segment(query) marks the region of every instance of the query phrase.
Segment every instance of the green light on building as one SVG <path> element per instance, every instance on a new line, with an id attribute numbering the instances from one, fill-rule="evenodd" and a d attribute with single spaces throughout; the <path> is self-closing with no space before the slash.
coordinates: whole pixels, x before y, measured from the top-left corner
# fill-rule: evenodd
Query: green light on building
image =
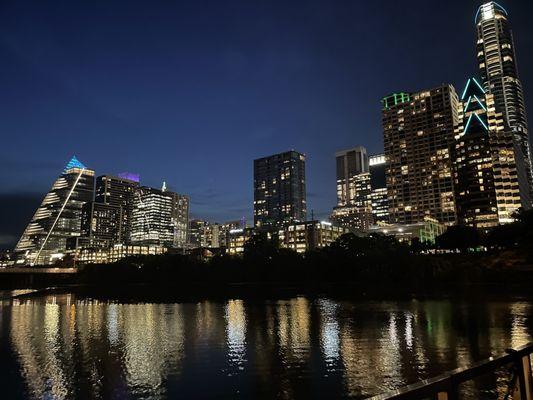
<path id="1" fill-rule="evenodd" d="M 410 94 L 408 93 L 401 92 L 399 93 L 394 93 L 390 95 L 385 97 L 381 100 L 383 107 L 383 108 L 388 109 L 399 104 L 401 104 L 410 101 Z"/>

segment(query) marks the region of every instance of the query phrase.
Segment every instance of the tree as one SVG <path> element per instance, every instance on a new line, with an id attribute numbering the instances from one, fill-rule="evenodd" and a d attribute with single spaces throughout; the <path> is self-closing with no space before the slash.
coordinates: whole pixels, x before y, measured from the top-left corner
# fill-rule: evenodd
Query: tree
<path id="1" fill-rule="evenodd" d="M 457 225 L 448 228 L 445 232 L 436 238 L 437 247 L 442 249 L 459 250 L 462 252 L 466 252 L 470 248 L 474 248 L 480 245 L 480 238 L 479 233 L 476 228 L 461 225 Z"/>
<path id="2" fill-rule="evenodd" d="M 269 238 L 266 233 L 261 232 L 253 235 L 244 245 L 244 255 L 245 259 L 264 260 L 268 260 L 275 256 L 279 253 L 279 241 L 277 237 Z"/>

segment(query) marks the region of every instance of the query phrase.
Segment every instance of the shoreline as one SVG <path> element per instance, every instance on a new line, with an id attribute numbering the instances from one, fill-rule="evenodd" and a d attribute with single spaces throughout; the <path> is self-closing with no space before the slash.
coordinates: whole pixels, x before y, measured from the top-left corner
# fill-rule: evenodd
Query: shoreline
<path id="1" fill-rule="evenodd" d="M 24 293 L 1 299 L 0 300 L 18 299 L 22 300 L 54 295 L 64 295 L 71 294 L 80 299 L 89 299 L 125 303 L 165 303 L 196 302 L 210 300 L 225 300 L 235 298 L 252 301 L 288 299 L 301 296 L 314 299 L 329 298 L 343 301 L 403 301 L 456 299 L 462 301 L 480 302 L 494 300 L 525 301 L 533 301 L 533 293 L 529 284 L 512 285 L 482 284 L 472 284 L 428 286 L 422 288 L 393 288 L 389 286 L 358 283 L 297 284 L 278 282 L 241 282 L 214 286 L 206 283 L 188 283 L 171 285 L 127 284 L 119 288 L 104 285 L 84 284 L 65 285 L 34 289 L 24 288 L 10 289 L 14 291 L 23 290 L 32 290 Z"/>

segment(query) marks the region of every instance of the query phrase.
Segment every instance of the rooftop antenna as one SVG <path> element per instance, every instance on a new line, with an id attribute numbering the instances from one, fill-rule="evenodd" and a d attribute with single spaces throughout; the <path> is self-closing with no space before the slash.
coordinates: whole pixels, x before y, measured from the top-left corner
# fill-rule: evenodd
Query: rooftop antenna
<path id="1" fill-rule="evenodd" d="M 161 188 L 162 192 L 166 192 L 167 188 L 166 182 L 164 181 L 163 180 L 162 189 Z"/>

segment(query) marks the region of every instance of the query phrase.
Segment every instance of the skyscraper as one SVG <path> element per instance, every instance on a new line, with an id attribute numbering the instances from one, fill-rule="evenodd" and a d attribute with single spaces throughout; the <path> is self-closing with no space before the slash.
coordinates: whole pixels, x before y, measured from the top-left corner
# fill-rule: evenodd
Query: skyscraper
<path id="1" fill-rule="evenodd" d="M 165 185 L 162 190 L 148 187 L 140 187 L 135 190 L 133 203 L 131 241 L 133 244 L 146 245 L 159 245 L 168 247 L 185 248 L 188 240 L 189 200 L 187 196 L 182 195 L 166 190 Z"/>
<path id="2" fill-rule="evenodd" d="M 116 243 L 129 243 L 131 232 L 131 219 L 133 208 L 133 202 L 135 190 L 139 187 L 139 179 L 138 175 L 132 174 L 121 174 L 118 176 L 105 175 L 97 177 L 96 181 L 95 198 L 96 203 L 104 204 L 110 206 L 109 209 L 115 208 L 119 208 L 119 213 L 113 213 L 120 218 L 119 224 L 115 224 L 118 231 L 113 235 L 116 239 Z M 98 209 L 104 209 L 100 205 Z"/>
<path id="3" fill-rule="evenodd" d="M 386 159 L 384 154 L 378 154 L 369 156 L 369 167 L 370 177 L 371 195 L 370 193 L 372 214 L 374 223 L 379 222 L 388 222 L 389 218 L 388 201 L 386 182 Z"/>
<path id="4" fill-rule="evenodd" d="M 482 81 L 485 91 L 493 95 L 497 113 L 502 113 L 505 121 L 511 129 L 514 135 L 514 140 L 518 177 L 520 185 L 521 201 L 524 208 L 530 208 L 533 188 L 532 181 L 530 146 L 525 106 L 522 85 L 518 77 L 516 56 L 513 38 L 509 24 L 507 11 L 498 3 L 491 1 L 480 6 L 475 17 L 477 28 L 477 55 Z"/>
<path id="5" fill-rule="evenodd" d="M 269 228 L 282 226 L 287 223 L 305 221 L 307 212 L 306 203 L 305 160 L 305 156 L 295 151 L 286 152 L 254 160 L 254 224 L 256 228 Z"/>
<path id="6" fill-rule="evenodd" d="M 189 244 L 191 248 L 205 247 L 207 246 L 206 233 L 207 228 L 208 224 L 207 222 L 199 219 L 193 219 L 189 221 Z"/>
<path id="7" fill-rule="evenodd" d="M 366 148 L 359 146 L 351 149 L 340 151 L 335 154 L 336 158 L 337 188 L 337 205 L 334 209 L 330 217 L 332 221 L 341 226 L 363 229 L 367 229 L 372 223 L 371 178 L 369 168 L 369 161 Z"/>
<path id="8" fill-rule="evenodd" d="M 54 260 L 62 257 L 66 249 L 67 239 L 81 235 L 82 207 L 92 200 L 94 192 L 94 171 L 89 169 L 73 156 L 62 173 L 57 179 L 37 210 L 22 235 L 15 249 L 19 263 L 32 264 L 52 264 Z"/>
<path id="9" fill-rule="evenodd" d="M 410 224 L 424 221 L 425 217 L 435 218 L 441 223 L 450 225 L 456 222 L 452 169 L 450 150 L 454 143 L 454 128 L 458 120 L 458 97 L 452 85 L 443 85 L 436 88 L 416 93 L 398 93 L 385 97 L 382 101 L 382 124 L 384 132 L 384 145 L 387 164 L 386 173 L 390 223 Z"/>
<path id="10" fill-rule="evenodd" d="M 122 238 L 122 208 L 113 205 L 92 201 L 85 204 L 82 209 L 81 232 L 83 238 L 78 241 L 74 247 L 78 247 L 80 244 L 87 245 L 99 245 L 105 247 L 115 244 L 123 243 Z"/>
<path id="11" fill-rule="evenodd" d="M 369 172 L 369 165 L 367 151 L 365 147 L 359 146 L 354 148 L 337 152 L 336 155 L 337 195 L 337 206 L 353 205 L 357 196 L 356 189 L 356 177 Z"/>
<path id="12" fill-rule="evenodd" d="M 456 141 L 454 155 L 455 169 L 454 173 L 457 211 L 460 224 L 483 228 L 494 226 L 500 223 L 513 222 L 512 214 L 521 207 L 520 193 L 513 141 L 513 134 L 504 120 L 502 113 L 497 110 L 495 106 L 494 95 L 487 93 L 475 78 L 470 78 L 467 83 L 462 95 L 459 113 L 459 120 L 455 132 Z"/>

